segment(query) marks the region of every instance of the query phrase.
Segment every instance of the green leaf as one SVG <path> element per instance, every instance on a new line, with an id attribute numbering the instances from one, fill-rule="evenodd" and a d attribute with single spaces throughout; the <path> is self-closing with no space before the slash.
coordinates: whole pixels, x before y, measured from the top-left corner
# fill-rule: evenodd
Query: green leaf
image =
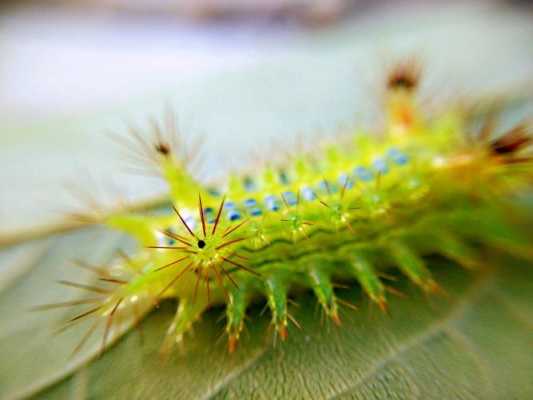
<path id="1" fill-rule="evenodd" d="M 86 294 L 74 289 L 61 286 L 56 281 L 60 279 L 87 282 L 94 278 L 90 273 L 74 267 L 72 261 L 77 259 L 98 263 L 106 262 L 120 245 L 127 242 L 122 235 L 98 228 L 88 228 L 57 236 L 50 236 L 43 239 L 28 242 L 4 250 L 0 255 L 0 360 L 0 398 L 20 397 L 38 390 L 62 378 L 72 371 L 94 351 L 96 344 L 94 339 L 87 345 L 87 351 L 69 361 L 69 356 L 86 328 L 83 324 L 60 335 L 53 335 L 53 331 L 60 327 L 68 315 L 72 316 L 71 311 L 63 309 L 45 312 L 31 312 L 31 308 L 37 305 L 60 302 L 81 297 Z"/>
<path id="2" fill-rule="evenodd" d="M 441 260 L 430 260 L 431 267 L 447 295 L 427 297 L 402 278 L 394 284 L 406 297 L 391 297 L 389 316 L 384 314 L 366 300 L 359 287 L 339 291 L 342 298 L 359 306 L 358 312 L 346 307 L 342 312 L 343 326 L 337 327 L 323 319 L 312 296 L 305 293 L 296 297 L 299 306 L 290 310 L 303 327 L 302 331 L 292 327 L 288 343 L 274 343 L 267 315 L 260 316 L 261 304 L 252 308 L 245 335 L 236 354 L 227 354 L 222 324 L 218 321 L 223 309 L 212 309 L 195 327 L 194 334 L 187 337 L 184 347 L 165 361 L 160 359 L 158 352 L 165 330 L 173 314 L 175 304 L 169 300 L 143 320 L 142 333 L 131 331 L 100 357 L 96 359 L 100 337 L 95 337 L 84 353 L 69 362 L 68 357 L 86 326 L 51 337 L 50 326 L 66 316 L 60 312 L 51 314 L 26 312 L 30 306 L 51 301 L 63 301 L 71 290 L 53 284 L 56 277 L 71 279 L 90 278 L 74 267 L 65 265 L 71 258 L 85 258 L 95 262 L 106 260 L 117 247 L 125 245 L 122 237 L 99 228 L 87 228 L 82 230 L 28 243 L 6 250 L 0 260 L 2 277 L 6 276 L 10 264 L 29 265 L 8 281 L 3 279 L 3 290 L 0 296 L 0 398 L 25 397 L 33 393 L 40 398 L 195 399 L 290 398 L 377 398 L 454 398 L 466 399 L 507 398 L 527 399 L 533 395 L 531 344 L 533 321 L 533 269 L 526 263 L 515 262 L 473 273 Z"/>

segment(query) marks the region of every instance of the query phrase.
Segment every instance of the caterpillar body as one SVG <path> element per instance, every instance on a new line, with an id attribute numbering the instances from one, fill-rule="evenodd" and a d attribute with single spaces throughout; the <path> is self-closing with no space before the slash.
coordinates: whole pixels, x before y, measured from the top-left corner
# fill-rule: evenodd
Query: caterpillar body
<path id="1" fill-rule="evenodd" d="M 229 352 L 235 351 L 245 323 L 247 309 L 251 303 L 265 299 L 276 335 L 283 340 L 287 338 L 289 322 L 299 325 L 288 312 L 289 295 L 299 289 L 312 290 L 327 317 L 341 325 L 339 307 L 347 304 L 335 296 L 335 285 L 340 282 L 358 284 L 373 303 L 386 312 L 388 288 L 382 278 L 387 268 L 397 268 L 425 292 L 435 292 L 440 289 L 424 259 L 428 255 L 439 254 L 454 260 L 466 268 L 475 268 L 482 264 L 482 246 L 493 246 L 531 257 L 528 237 L 520 232 L 514 221 L 516 210 L 509 199 L 530 188 L 532 177 L 530 149 L 531 137 L 526 125 L 520 125 L 498 138 L 492 137 L 490 120 L 477 132 L 470 132 L 465 114 L 456 109 L 426 117 L 417 100 L 419 70 L 411 64 L 401 64 L 388 75 L 386 97 L 386 125 L 374 134 L 360 132 L 323 146 L 320 151 L 297 154 L 281 167 L 269 165 L 249 176 L 232 175 L 220 188 L 204 187 L 188 170 L 187 161 L 169 140 L 158 134 L 154 144 L 138 139 L 145 145 L 140 151 L 153 160 L 169 185 L 170 207 L 163 214 L 151 215 L 120 212 L 106 217 L 107 226 L 126 232 L 139 242 L 137 254 L 121 256 L 110 268 L 96 270 L 100 285 L 91 287 L 72 282 L 62 283 L 95 293 L 97 297 L 62 303 L 51 306 L 88 304 L 88 309 L 69 320 L 66 326 L 94 317 L 94 324 L 75 350 L 79 350 L 99 323 L 104 325 L 103 347 L 119 315 L 134 313 L 140 317 L 166 298 L 177 298 L 179 302 L 174 319 L 170 322 L 161 351 L 168 353 L 207 308 L 224 305 Z"/>

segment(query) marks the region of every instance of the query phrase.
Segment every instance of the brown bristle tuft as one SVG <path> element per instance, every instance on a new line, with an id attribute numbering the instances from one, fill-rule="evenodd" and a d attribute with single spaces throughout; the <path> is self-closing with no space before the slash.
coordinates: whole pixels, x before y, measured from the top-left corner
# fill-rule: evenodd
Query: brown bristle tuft
<path id="1" fill-rule="evenodd" d="M 164 142 L 159 142 L 155 144 L 155 149 L 158 153 L 162 155 L 167 156 L 171 153 L 171 150 L 170 145 Z"/>
<path id="2" fill-rule="evenodd" d="M 515 127 L 507 132 L 502 136 L 495 140 L 490 143 L 490 148 L 492 152 L 496 155 L 511 155 L 518 152 L 523 149 L 529 146 L 533 141 L 532 136 L 528 132 L 525 126 L 521 125 Z"/>
<path id="3" fill-rule="evenodd" d="M 408 59 L 408 60 L 395 64 L 388 73 L 386 84 L 387 89 L 394 91 L 395 90 L 413 91 L 417 89 L 421 78 L 422 68 L 420 63 L 414 59 Z"/>

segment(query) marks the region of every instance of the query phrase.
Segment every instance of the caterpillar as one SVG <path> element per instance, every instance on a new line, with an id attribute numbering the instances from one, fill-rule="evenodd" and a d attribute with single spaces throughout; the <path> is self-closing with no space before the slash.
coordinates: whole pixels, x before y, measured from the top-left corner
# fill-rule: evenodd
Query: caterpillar
<path id="1" fill-rule="evenodd" d="M 155 128 L 154 140 L 149 141 L 133 131 L 133 137 L 140 146 L 134 150 L 137 157 L 149 160 L 167 182 L 169 189 L 168 206 L 153 216 L 125 210 L 106 215 L 104 223 L 126 233 L 138 242 L 138 252 L 128 255 L 123 253 L 108 267 L 81 266 L 96 272 L 98 283 L 92 286 L 66 280 L 60 283 L 91 293 L 91 297 L 36 307 L 42 309 L 85 305 L 87 309 L 66 321 L 65 329 L 91 317 L 94 322 L 73 352 L 79 351 L 99 325 L 104 327 L 102 350 L 106 347 L 110 333 L 125 316 L 133 315 L 136 324 L 162 301 L 169 298 L 178 299 L 176 314 L 169 324 L 161 349 L 163 354 L 169 354 L 207 309 L 214 307 L 225 308 L 228 351 L 235 352 L 245 324 L 247 310 L 254 302 L 264 302 L 269 309 L 275 337 L 287 340 L 290 324 L 299 325 L 289 312 L 290 297 L 300 290 L 312 291 L 325 315 L 341 326 L 340 307 L 356 308 L 335 295 L 337 284 L 356 284 L 380 310 L 387 312 L 388 294 L 396 291 L 384 281 L 387 269 L 396 268 L 423 291 L 433 294 L 441 290 L 432 276 L 427 256 L 439 254 L 471 270 L 483 265 L 483 247 L 491 246 L 531 258 L 530 240 L 518 224 L 520 209 L 512 199 L 530 189 L 532 180 L 531 131 L 527 123 L 518 125 L 498 137 L 494 136 L 494 118 L 489 117 L 479 129 L 470 127 L 467 114 L 455 107 L 428 115 L 417 96 L 422 72 L 419 64 L 410 60 L 393 66 L 385 81 L 384 126 L 374 132 L 358 132 L 318 145 L 313 151 L 297 152 L 281 165 L 270 163 L 251 174 L 232 173 L 225 183 L 216 187 L 203 185 L 194 175 L 191 159 L 172 138 L 172 129 Z"/>

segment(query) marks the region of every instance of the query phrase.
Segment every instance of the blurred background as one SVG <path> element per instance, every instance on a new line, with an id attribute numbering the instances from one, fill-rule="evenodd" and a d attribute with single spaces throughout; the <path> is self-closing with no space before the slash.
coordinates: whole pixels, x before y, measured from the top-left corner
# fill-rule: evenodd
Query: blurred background
<path id="1" fill-rule="evenodd" d="M 233 168 L 247 167 L 258 149 L 288 142 L 295 138 L 334 133 L 349 126 L 370 126 L 379 118 L 380 86 L 387 67 L 397 59 L 414 54 L 424 62 L 426 73 L 421 95 L 429 105 L 459 98 L 484 98 L 503 93 L 533 92 L 533 9 L 529 1 L 486 1 L 254 0 L 96 0 L 42 1 L 2 1 L 0 10 L 0 235 L 59 220 L 78 205 L 64 185 L 74 184 L 87 190 L 102 203 L 116 201 L 117 195 L 129 199 L 147 198 L 163 191 L 160 181 L 126 172 L 120 150 L 109 137 L 111 132 L 125 132 L 130 125 L 148 129 L 148 118 L 162 118 L 166 109 L 175 111 L 184 138 L 204 138 L 202 176 L 211 180 Z"/>

